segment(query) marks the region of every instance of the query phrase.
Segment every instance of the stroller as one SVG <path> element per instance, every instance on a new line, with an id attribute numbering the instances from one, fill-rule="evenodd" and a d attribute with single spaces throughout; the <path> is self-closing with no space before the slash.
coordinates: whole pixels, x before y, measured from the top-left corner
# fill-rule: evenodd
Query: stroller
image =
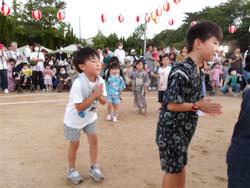
<path id="1" fill-rule="evenodd" d="M 27 78 L 26 82 L 24 82 L 24 78 L 21 74 L 21 69 L 22 71 L 23 65 L 26 63 L 21 63 L 15 67 L 13 71 L 13 76 L 15 80 L 16 85 L 16 89 L 18 93 L 18 94 L 23 93 L 23 90 L 26 90 L 32 92 L 32 93 L 36 91 L 35 90 L 34 85 L 32 81 L 32 77 L 28 78 Z"/>

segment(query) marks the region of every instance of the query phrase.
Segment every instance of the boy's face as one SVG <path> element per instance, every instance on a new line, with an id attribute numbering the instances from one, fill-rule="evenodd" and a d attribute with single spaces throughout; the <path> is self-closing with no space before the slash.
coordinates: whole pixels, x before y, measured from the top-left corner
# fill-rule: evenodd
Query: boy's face
<path id="1" fill-rule="evenodd" d="M 168 66 L 166 65 L 170 64 L 170 59 L 167 57 L 166 57 L 162 59 L 162 65 L 164 66 Z"/>
<path id="2" fill-rule="evenodd" d="M 100 74 L 101 70 L 101 64 L 98 57 L 94 56 L 96 57 L 91 57 L 91 58 L 86 60 L 85 64 L 79 64 L 79 68 L 86 74 L 90 76 L 96 76 Z"/>
<path id="3" fill-rule="evenodd" d="M 205 61 L 211 61 L 213 58 L 214 54 L 218 51 L 219 47 L 219 41 L 214 37 L 212 37 L 210 38 L 204 42 L 200 41 L 200 43 L 198 47 L 198 48 L 200 52 L 201 58 Z"/>

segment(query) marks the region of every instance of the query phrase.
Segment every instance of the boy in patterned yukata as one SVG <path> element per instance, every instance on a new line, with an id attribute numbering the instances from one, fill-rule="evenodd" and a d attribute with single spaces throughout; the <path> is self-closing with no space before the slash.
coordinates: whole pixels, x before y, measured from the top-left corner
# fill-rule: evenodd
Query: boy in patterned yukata
<path id="1" fill-rule="evenodd" d="M 104 177 L 97 164 L 98 142 L 97 137 L 96 130 L 97 112 L 96 114 L 97 101 L 104 105 L 106 102 L 106 95 L 105 82 L 99 75 L 101 71 L 101 65 L 98 53 L 93 49 L 89 47 L 84 47 L 75 53 L 73 60 L 74 65 L 79 74 L 78 78 L 74 82 L 72 86 L 70 91 L 69 102 L 66 108 L 64 116 L 64 136 L 65 140 L 69 141 L 68 160 L 69 170 L 68 168 L 67 177 L 72 183 L 77 184 L 81 183 L 84 179 L 82 177 L 76 169 L 76 163 L 77 151 L 79 147 L 80 141 L 80 137 L 82 130 L 86 135 L 89 143 L 90 153 L 90 162 L 89 175 L 95 179 L 93 180 L 100 181 L 104 179 Z"/>
<path id="2" fill-rule="evenodd" d="M 147 113 L 147 109 L 146 96 L 147 86 L 148 86 L 150 81 L 147 73 L 144 69 L 144 64 L 143 59 L 139 59 L 136 63 L 136 70 L 132 75 L 132 83 L 134 95 L 134 106 L 138 108 L 139 109 L 139 113 L 141 114 L 143 109 L 144 109 L 144 114 L 146 117 Z"/>
<path id="3" fill-rule="evenodd" d="M 219 26 L 211 22 L 204 21 L 196 24 L 188 30 L 186 38 L 188 51 L 188 55 L 186 59 L 183 63 L 175 64 L 173 66 L 168 79 L 168 86 L 166 92 L 164 93 L 163 100 L 164 107 L 161 109 L 157 126 L 156 137 L 156 142 L 159 149 L 161 169 L 165 172 L 163 179 L 162 186 L 164 188 L 185 188 L 185 167 L 187 164 L 187 157 L 188 147 L 195 131 L 198 119 L 197 109 L 205 113 L 214 115 L 222 113 L 222 108 L 221 104 L 213 103 L 205 98 L 201 99 L 201 92 L 202 86 L 200 72 L 200 68 L 203 67 L 204 61 L 208 61 L 212 59 L 214 54 L 218 49 L 219 43 L 222 39 L 223 35 Z"/>
<path id="4" fill-rule="evenodd" d="M 107 75 L 106 84 L 107 95 L 108 107 L 108 114 L 106 118 L 106 120 L 116 122 L 118 122 L 118 118 L 117 120 L 118 114 L 119 105 L 121 102 L 121 98 L 120 96 L 122 91 L 125 87 L 125 83 L 124 80 L 120 74 L 119 58 L 115 57 L 115 56 L 110 59 L 110 61 L 109 70 Z M 113 113 L 112 111 L 113 109 Z"/>

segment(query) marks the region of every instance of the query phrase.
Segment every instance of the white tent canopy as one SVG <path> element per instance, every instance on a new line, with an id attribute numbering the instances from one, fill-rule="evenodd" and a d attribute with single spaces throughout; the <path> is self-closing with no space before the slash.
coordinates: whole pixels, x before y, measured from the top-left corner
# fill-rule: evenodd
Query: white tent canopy
<path id="1" fill-rule="evenodd" d="M 72 44 L 63 48 L 63 52 L 67 53 L 68 54 L 72 54 L 76 51 L 77 51 L 79 44 Z"/>
<path id="2" fill-rule="evenodd" d="M 24 53 L 25 49 L 29 47 L 30 46 L 27 45 L 23 46 L 18 48 L 18 50 L 23 53 Z M 52 53 L 55 51 L 50 49 L 49 49 L 43 46 L 40 46 L 42 51 L 42 49 L 46 50 L 48 53 Z"/>

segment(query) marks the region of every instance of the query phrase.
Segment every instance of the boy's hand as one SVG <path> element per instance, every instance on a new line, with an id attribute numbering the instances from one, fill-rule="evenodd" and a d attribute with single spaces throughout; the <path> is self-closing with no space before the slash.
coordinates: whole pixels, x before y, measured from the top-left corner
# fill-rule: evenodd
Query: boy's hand
<path id="1" fill-rule="evenodd" d="M 211 99 L 202 99 L 202 100 L 197 103 L 197 104 L 199 108 L 199 110 L 200 110 L 205 113 L 212 115 L 218 115 L 222 114 L 222 108 L 223 108 L 221 104 L 217 103 L 213 103 L 212 104 Z"/>
<path id="2" fill-rule="evenodd" d="M 93 95 L 97 98 L 101 96 L 103 92 L 103 84 L 97 85 L 96 83 L 93 93 Z"/>

